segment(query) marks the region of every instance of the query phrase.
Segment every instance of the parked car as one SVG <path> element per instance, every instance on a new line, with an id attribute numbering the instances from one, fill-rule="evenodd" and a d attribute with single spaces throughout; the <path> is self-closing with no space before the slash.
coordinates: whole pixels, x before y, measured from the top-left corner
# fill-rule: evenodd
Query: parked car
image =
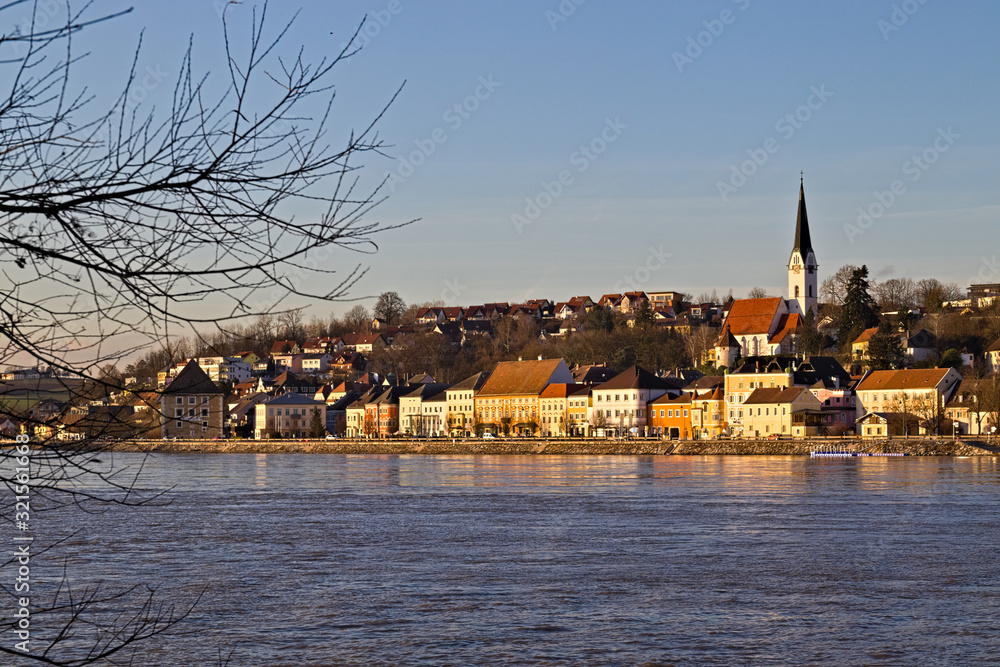
<path id="1" fill-rule="evenodd" d="M 495 437 L 492 433 L 488 432 L 484 432 L 482 436 L 483 439 L 495 439 Z"/>

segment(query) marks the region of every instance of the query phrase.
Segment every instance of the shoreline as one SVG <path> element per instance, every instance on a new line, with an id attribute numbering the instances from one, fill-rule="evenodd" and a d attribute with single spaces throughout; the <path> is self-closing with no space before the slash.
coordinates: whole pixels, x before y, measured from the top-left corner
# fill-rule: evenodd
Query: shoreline
<path id="1" fill-rule="evenodd" d="M 819 439 L 766 441 L 754 440 L 664 440 L 550 439 L 502 439 L 494 440 L 437 438 L 433 439 L 321 440 L 120 441 L 102 444 L 94 450 L 117 452 L 277 454 L 284 453 L 398 455 L 402 454 L 451 455 L 795 455 L 808 456 L 812 450 L 821 448 L 855 452 L 904 454 L 914 456 L 1000 456 L 1000 447 L 980 440 L 924 439 L 893 440 Z"/>

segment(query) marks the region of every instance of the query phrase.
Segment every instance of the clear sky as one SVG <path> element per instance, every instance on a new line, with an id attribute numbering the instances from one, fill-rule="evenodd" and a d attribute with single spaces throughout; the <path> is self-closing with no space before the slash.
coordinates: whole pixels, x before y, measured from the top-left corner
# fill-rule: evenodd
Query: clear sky
<path id="1" fill-rule="evenodd" d="M 783 294 L 794 228 L 800 171 L 804 171 L 806 194 L 821 280 L 845 263 L 868 264 L 875 277 L 935 277 L 965 286 L 976 281 L 1000 282 L 997 235 L 1000 212 L 999 42 L 1000 4 L 989 0 L 842 0 L 838 2 L 727 0 L 696 2 L 577 0 L 340 0 L 329 2 L 272 2 L 273 27 L 302 7 L 286 48 L 303 45 L 308 58 L 331 55 L 368 14 L 364 48 L 339 75 L 335 127 L 361 126 L 405 79 L 405 89 L 380 126 L 393 156 L 369 160 L 367 175 L 373 180 L 393 172 L 391 198 L 371 216 L 390 224 L 417 217 L 422 222 L 379 238 L 380 252 L 370 256 L 336 255 L 345 266 L 360 260 L 371 270 L 354 291 L 358 297 L 395 289 L 409 303 L 442 299 L 452 305 L 546 297 L 556 301 L 632 288 L 744 294 L 755 284 Z M 125 73 L 140 29 L 147 30 L 139 65 L 173 76 L 189 37 L 193 34 L 195 65 L 221 76 L 219 0 L 142 3 L 88 48 L 110 81 Z M 246 20 L 253 2 L 230 5 L 233 21 Z M 320 305 L 315 313 L 342 312 L 352 304 Z M 859 208 L 872 216 L 859 222 Z"/>

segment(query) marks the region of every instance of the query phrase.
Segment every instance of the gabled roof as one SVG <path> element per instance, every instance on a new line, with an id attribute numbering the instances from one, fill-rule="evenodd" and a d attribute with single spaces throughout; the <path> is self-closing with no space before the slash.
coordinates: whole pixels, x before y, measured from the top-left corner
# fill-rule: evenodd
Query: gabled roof
<path id="1" fill-rule="evenodd" d="M 586 384 L 598 384 L 610 380 L 615 374 L 611 368 L 601 365 L 589 365 L 578 368 L 573 371 L 573 375 L 576 382 Z"/>
<path id="2" fill-rule="evenodd" d="M 725 375 L 712 375 L 710 376 L 704 376 L 691 382 L 683 388 L 687 391 L 710 391 L 716 388 L 725 386 Z"/>
<path id="3" fill-rule="evenodd" d="M 679 388 L 685 382 L 674 379 L 662 378 L 634 365 L 602 384 L 594 388 L 598 390 L 613 389 L 659 389 L 666 390 Z"/>
<path id="4" fill-rule="evenodd" d="M 479 392 L 479 396 L 512 395 L 540 395 L 546 385 L 553 381 L 559 382 L 572 380 L 572 376 L 562 359 L 551 359 L 549 360 L 534 360 L 499 363 Z"/>
<path id="5" fill-rule="evenodd" d="M 162 394 L 216 394 L 221 395 L 225 392 L 217 386 L 199 366 L 196 361 L 192 359 L 187 364 L 166 388 L 162 390 Z"/>
<path id="6" fill-rule="evenodd" d="M 786 336 L 792 333 L 802 325 L 803 321 L 802 317 L 796 312 L 780 316 L 776 331 L 768 342 L 775 343 L 779 343 L 784 340 Z"/>
<path id="7" fill-rule="evenodd" d="M 464 391 L 469 390 L 478 391 L 485 383 L 490 376 L 490 372 L 479 372 L 454 385 L 450 389 L 451 391 L 458 390 Z"/>
<path id="8" fill-rule="evenodd" d="M 653 401 L 649 402 L 651 405 L 682 404 L 689 405 L 692 400 L 692 394 L 685 393 L 673 398 L 670 394 L 665 394 Z"/>
<path id="9" fill-rule="evenodd" d="M 914 389 L 935 389 L 952 368 L 935 369 L 910 369 L 882 371 L 875 371 L 866 376 L 857 387 L 855 391 L 868 391 L 872 390 L 883 391 Z"/>
<path id="10" fill-rule="evenodd" d="M 743 403 L 743 405 L 754 404 L 767 404 L 790 403 L 799 398 L 803 391 L 808 393 L 808 388 L 804 387 L 793 387 L 783 388 L 757 388 L 749 395 Z"/>
<path id="11" fill-rule="evenodd" d="M 305 405 L 326 406 L 324 402 L 316 400 L 304 394 L 290 393 L 282 394 L 264 402 L 269 406 L 282 405 Z"/>
<path id="12" fill-rule="evenodd" d="M 985 352 L 993 352 L 1000 351 L 1000 337 L 990 345 L 990 346 L 986 348 Z"/>
<path id="13" fill-rule="evenodd" d="M 294 349 L 299 349 L 297 341 L 293 340 L 277 340 L 272 343 L 270 350 L 270 354 L 284 354 L 291 353 Z M 285 352 L 285 350 L 287 346 L 288 352 Z"/>
<path id="14" fill-rule="evenodd" d="M 770 333 L 770 328 L 784 300 L 778 296 L 772 298 L 742 299 L 733 302 L 726 320 L 726 324 L 734 336 Z"/>
<path id="15" fill-rule="evenodd" d="M 852 342 L 852 346 L 853 345 L 864 343 L 869 341 L 874 334 L 877 333 L 879 327 L 876 326 L 865 330 Z"/>
<path id="16" fill-rule="evenodd" d="M 540 395 L 540 398 L 565 398 L 582 387 L 583 386 L 575 383 L 552 383 L 547 385 Z"/>

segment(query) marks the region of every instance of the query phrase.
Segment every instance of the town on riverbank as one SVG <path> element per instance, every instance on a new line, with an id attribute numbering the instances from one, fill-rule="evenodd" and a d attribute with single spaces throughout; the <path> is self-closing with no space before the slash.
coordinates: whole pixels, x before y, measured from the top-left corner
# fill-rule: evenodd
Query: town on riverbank
<path id="1" fill-rule="evenodd" d="M 870 282 L 866 267 L 845 267 L 821 285 L 801 186 L 788 267 L 788 298 L 756 292 L 743 299 L 694 298 L 675 292 L 624 288 L 595 300 L 581 295 L 559 303 L 540 298 L 519 304 L 407 307 L 395 292 L 381 295 L 373 316 L 358 305 L 341 321 L 304 323 L 298 310 L 258 322 L 251 328 L 166 346 L 119 371 L 111 365 L 89 380 L 73 379 L 50 369 L 9 369 L 3 377 L 4 433 L 26 433 L 39 440 L 229 441 L 276 441 L 271 447 L 294 449 L 296 439 L 349 438 L 356 442 L 379 441 L 374 450 L 392 451 L 391 441 L 410 438 L 479 439 L 478 448 L 500 448 L 499 438 L 544 438 L 544 444 L 502 446 L 526 449 L 646 447 L 650 452 L 758 452 L 759 446 L 733 443 L 779 440 L 768 445 L 775 452 L 807 451 L 810 438 L 854 436 L 867 448 L 892 438 L 972 438 L 990 448 L 1000 421 L 1000 285 L 973 284 L 966 299 L 935 280 Z M 428 440 L 407 448 L 438 448 Z"/>

